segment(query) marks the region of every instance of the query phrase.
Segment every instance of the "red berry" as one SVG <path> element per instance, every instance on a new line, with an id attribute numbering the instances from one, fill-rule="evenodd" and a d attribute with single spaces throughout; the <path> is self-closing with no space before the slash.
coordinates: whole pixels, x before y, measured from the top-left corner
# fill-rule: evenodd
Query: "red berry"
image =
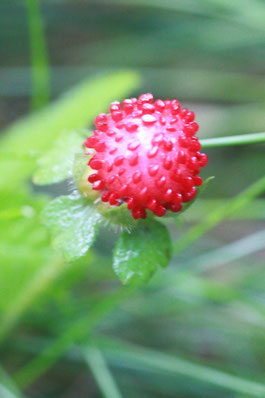
<path id="1" fill-rule="evenodd" d="M 168 210 L 175 212 L 182 210 L 181 203 L 191 201 L 196 195 L 196 186 L 202 185 L 202 179 L 198 176 L 200 169 L 207 164 L 207 155 L 199 152 L 201 146 L 196 135 L 199 128 L 198 124 L 194 122 L 195 114 L 186 108 L 182 109 L 177 100 L 169 100 L 163 101 L 159 99 L 154 102 L 152 94 L 143 94 L 138 98 L 125 99 L 122 103 L 114 102 L 110 105 L 110 114 L 101 114 L 95 118 L 96 129 L 92 137 L 87 138 L 84 144 L 87 148 L 94 148 L 94 155 L 89 162 L 90 167 L 97 171 L 89 176 L 88 180 L 94 190 L 101 191 L 101 200 L 117 206 L 126 202 L 134 218 L 146 218 L 146 208 L 161 218 Z"/>

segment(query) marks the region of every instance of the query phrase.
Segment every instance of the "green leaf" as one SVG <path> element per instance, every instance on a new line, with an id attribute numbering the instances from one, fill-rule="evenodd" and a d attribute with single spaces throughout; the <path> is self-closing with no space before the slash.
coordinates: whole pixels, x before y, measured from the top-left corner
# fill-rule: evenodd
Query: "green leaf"
<path id="1" fill-rule="evenodd" d="M 123 284 L 131 283 L 148 282 L 151 277 L 159 267 L 167 267 L 171 254 L 171 242 L 167 228 L 163 224 L 151 218 L 150 220 L 140 221 L 135 228 L 131 232 L 123 231 L 119 237 L 114 252 L 114 270 L 118 277 L 119 277 Z"/>
<path id="2" fill-rule="evenodd" d="M 72 176 L 72 172 L 75 154 L 82 151 L 82 144 L 84 140 L 84 135 L 80 132 L 72 131 L 70 132 L 65 132 L 59 136 L 60 137 L 56 140 L 52 149 L 39 158 L 37 162 L 38 168 L 34 174 L 33 181 L 35 184 L 42 185 L 56 183 L 66 179 Z"/>
<path id="3" fill-rule="evenodd" d="M 106 222 L 106 224 L 112 227 L 113 227 L 116 231 L 118 227 L 121 231 L 125 229 L 129 232 L 134 229 L 137 224 L 137 221 L 133 218 L 131 214 L 128 210 L 126 204 L 122 204 L 121 206 L 117 207 L 108 205 L 107 203 L 102 203 L 102 202 L 97 205 L 97 209 L 102 216 L 103 218 Z"/>
<path id="4" fill-rule="evenodd" d="M 49 246 L 49 241 L 47 231 L 45 227 L 39 223 L 39 218 L 40 212 L 48 202 L 48 198 L 42 195 L 34 195 L 16 190 L 12 191 L 0 191 L 0 201 L 1 205 L 0 216 L 0 262 L 1 266 L 0 289 L 0 340 L 2 331 L 4 327 L 4 317 L 12 318 L 12 315 L 8 309 L 19 294 L 27 286 L 34 275 L 48 263 L 52 262 L 55 255 Z M 20 301 L 19 307 L 22 305 Z"/>
<path id="5" fill-rule="evenodd" d="M 68 196 L 61 196 L 52 201 L 47 205 L 42 214 L 43 220 L 46 225 L 50 229 L 53 239 L 53 244 L 56 249 L 61 250 L 66 261 L 72 261 L 84 256 L 93 243 L 96 237 L 101 219 L 101 216 L 93 208 L 88 200 L 78 195 L 72 195 Z"/>

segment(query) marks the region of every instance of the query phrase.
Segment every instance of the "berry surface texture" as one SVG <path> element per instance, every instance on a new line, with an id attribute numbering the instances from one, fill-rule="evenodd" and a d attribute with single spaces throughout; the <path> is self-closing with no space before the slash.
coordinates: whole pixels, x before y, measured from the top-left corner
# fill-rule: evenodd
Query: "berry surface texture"
<path id="1" fill-rule="evenodd" d="M 92 184 L 92 188 L 100 193 L 101 200 L 115 206 L 126 203 L 134 219 L 146 218 L 146 208 L 161 218 L 167 211 L 178 212 L 182 209 L 182 204 L 194 199 L 197 192 L 196 188 L 202 184 L 203 180 L 199 177 L 200 169 L 206 165 L 208 160 L 207 155 L 200 152 L 201 146 L 196 134 L 199 128 L 198 124 L 194 122 L 195 113 L 186 108 L 182 108 L 178 100 L 154 100 L 153 95 L 148 93 L 135 98 L 126 99 L 122 102 L 113 102 L 110 106 L 109 114 L 102 113 L 96 117 L 95 122 L 96 129 L 91 137 L 87 138 L 84 144 L 86 148 L 93 149 L 93 155 L 90 159 L 88 164 L 94 171 L 88 178 L 88 183 Z"/>

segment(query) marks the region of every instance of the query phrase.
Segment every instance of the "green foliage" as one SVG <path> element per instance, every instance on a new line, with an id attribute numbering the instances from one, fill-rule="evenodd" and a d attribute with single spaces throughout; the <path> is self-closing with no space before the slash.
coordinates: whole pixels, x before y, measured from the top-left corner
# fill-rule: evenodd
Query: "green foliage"
<path id="1" fill-rule="evenodd" d="M 38 196 L 32 197 L 32 194 L 25 194 L 14 191 L 0 191 L 0 199 L 3 210 L 0 213 L 0 259 L 1 267 L 0 290 L 0 310 L 6 308 L 14 298 L 19 291 L 26 285 L 38 268 L 41 268 L 46 262 L 51 260 L 51 255 L 49 247 L 49 243 L 46 229 L 39 222 L 39 213 L 48 200 L 44 197 Z"/>
<path id="2" fill-rule="evenodd" d="M 245 394 L 250 394 L 254 397 L 263 397 L 265 393 L 265 385 L 238 377 L 227 374 L 219 370 L 212 369 L 186 360 L 178 356 L 162 353 L 155 350 L 134 346 L 136 345 L 121 342 L 106 338 L 101 339 L 95 339 L 103 349 L 104 352 L 112 358 L 115 357 L 120 361 L 124 361 L 128 363 L 137 363 L 142 367 L 149 370 L 157 370 L 177 376 L 180 374 L 186 378 L 197 379 L 201 381 L 219 386 L 223 388 Z"/>
<path id="3" fill-rule="evenodd" d="M 45 208 L 42 215 L 43 221 L 50 230 L 53 238 L 53 244 L 56 249 L 61 250 L 66 261 L 74 261 L 80 257 L 84 256 L 95 240 L 101 218 L 100 214 L 95 210 L 90 202 L 85 198 L 78 195 L 74 195 L 70 196 L 61 196 L 50 202 Z"/>
<path id="4" fill-rule="evenodd" d="M 128 212 L 127 206 L 125 203 L 118 207 L 110 206 L 104 203 L 101 203 L 97 205 L 98 212 L 99 211 L 104 219 L 105 223 L 111 227 L 113 227 L 114 230 L 119 229 L 129 231 L 129 232 L 135 228 L 137 224 L 137 222 L 132 216 L 130 212 Z"/>
<path id="5" fill-rule="evenodd" d="M 53 184 L 61 181 L 68 178 L 72 177 L 73 166 L 75 153 L 81 152 L 82 146 L 84 139 L 84 135 L 74 131 L 68 133 L 63 132 L 54 143 L 53 147 L 41 157 L 37 161 L 37 165 L 38 167 L 34 174 L 33 178 L 33 182 L 38 185 Z"/>
<path id="6" fill-rule="evenodd" d="M 0 396 L 19 398 L 26 391 L 27 397 L 77 396 L 80 392 L 93 398 L 101 393 L 108 398 L 171 398 L 215 398 L 264 397 L 264 335 L 265 319 L 264 296 L 265 274 L 263 252 L 265 202 L 261 195 L 264 191 L 264 133 L 254 133 L 264 131 L 264 24 L 265 6 L 260 0 L 228 1 L 123 0 L 97 1 L 84 0 L 81 8 L 73 1 L 41 2 L 42 21 L 38 2 L 27 0 L 28 10 L 19 2 L 2 1 L 0 5 L 1 89 L 0 118 L 4 125 L 23 112 L 30 100 L 35 109 L 45 104 L 51 94 L 54 102 L 6 127 L 0 138 L 0 321 L 1 364 L 11 375 L 0 367 Z M 88 171 L 87 158 L 82 154 L 80 129 L 89 127 L 97 113 L 104 112 L 111 101 L 149 91 L 162 98 L 178 98 L 195 112 L 200 125 L 199 133 L 210 160 L 206 171 L 217 178 L 185 213 L 161 220 L 170 231 L 174 247 L 170 268 L 165 272 L 157 272 L 146 286 L 141 282 L 168 260 L 165 227 L 156 220 L 133 221 L 125 206 L 118 208 L 91 204 L 86 198 L 60 197 L 49 203 L 49 197 L 66 192 L 66 184 L 42 187 L 31 186 L 30 180 L 33 173 L 35 185 L 60 182 L 72 174 L 77 186 Z M 118 245 L 122 245 L 119 271 L 125 280 L 133 271 L 132 288 L 120 287 L 112 268 L 111 252 L 119 230 Z M 48 204 L 48 224 L 57 249 L 53 250 L 46 227 L 40 223 L 41 213 Z M 49 55 L 54 64 L 48 66 L 43 26 L 48 33 Z M 26 45 L 29 31 L 32 64 L 27 66 L 28 52 Z M 93 246 L 87 251 L 101 221 L 103 227 Z M 151 225 L 157 233 L 143 232 L 143 226 Z M 138 69 L 111 72 L 114 67 Z M 72 261 L 66 262 L 61 256 L 63 250 Z M 141 249 L 147 241 L 149 257 Z M 142 274 L 137 273 L 141 260 L 144 265 Z M 138 71 L 143 78 L 140 90 Z M 76 237 L 76 228 L 85 232 Z M 71 247 L 71 238 L 79 247 Z"/>
<path id="7" fill-rule="evenodd" d="M 115 308 L 124 300 L 133 293 L 133 289 L 123 288 L 105 296 L 101 296 L 93 307 L 91 311 L 85 313 L 83 317 L 70 324 L 57 339 L 55 339 L 53 344 L 49 345 L 36 357 L 22 368 L 15 374 L 15 379 L 19 385 L 26 387 L 34 380 L 37 378 L 58 360 L 72 345 L 74 341 L 86 340 L 93 327 L 107 315 L 111 311 Z"/>
<path id="8" fill-rule="evenodd" d="M 170 238 L 166 227 L 159 222 L 153 219 L 149 219 L 149 220 L 138 222 L 135 228 L 129 232 L 123 231 L 118 239 L 114 252 L 114 270 L 115 272 L 121 280 L 123 284 L 131 283 L 135 284 L 148 282 L 152 275 L 156 272 L 159 267 L 166 267 L 170 259 L 171 247 Z"/>
<path id="9" fill-rule="evenodd" d="M 47 107 L 31 115 L 25 117 L 12 125 L 3 131 L 3 136 L 0 141 L 0 168 L 6 170 L 0 181 L 0 188 L 9 187 L 11 180 L 14 186 L 23 183 L 28 176 L 33 172 L 36 166 L 36 160 L 43 155 L 43 151 L 49 151 L 53 146 L 54 142 L 64 130 L 72 131 L 88 126 L 92 121 L 94 117 L 108 106 L 110 102 L 124 96 L 128 92 L 138 84 L 139 80 L 138 76 L 135 72 L 123 71 L 115 72 L 84 81 Z"/>
<path id="10" fill-rule="evenodd" d="M 101 352 L 94 347 L 88 347 L 83 351 L 85 360 L 90 368 L 92 373 L 100 388 L 104 398 L 123 398 L 114 379 Z"/>

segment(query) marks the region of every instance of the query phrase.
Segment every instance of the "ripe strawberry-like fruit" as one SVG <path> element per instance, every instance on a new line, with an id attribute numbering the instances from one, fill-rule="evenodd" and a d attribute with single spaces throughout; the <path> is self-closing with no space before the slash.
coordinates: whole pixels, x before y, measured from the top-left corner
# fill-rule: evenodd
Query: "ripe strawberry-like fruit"
<path id="1" fill-rule="evenodd" d="M 194 120 L 195 116 L 193 112 L 185 108 L 181 109 L 178 100 L 169 100 L 163 101 L 159 99 L 154 102 L 152 94 L 144 94 L 137 98 L 126 99 L 122 102 L 113 102 L 110 106 L 110 114 L 99 114 L 95 120 L 96 129 L 91 137 L 87 138 L 84 144 L 87 148 L 93 148 L 95 153 L 87 164 L 96 171 L 87 178 L 93 189 L 101 192 L 101 200 L 117 206 L 125 202 L 135 219 L 146 217 L 146 208 L 158 216 L 163 216 L 167 210 L 174 212 L 180 211 L 182 207 L 181 203 L 190 201 L 196 196 L 196 186 L 202 185 L 202 178 L 198 176 L 200 169 L 207 164 L 207 155 L 200 153 L 201 145 L 195 135 L 199 128 L 198 124 Z"/>

